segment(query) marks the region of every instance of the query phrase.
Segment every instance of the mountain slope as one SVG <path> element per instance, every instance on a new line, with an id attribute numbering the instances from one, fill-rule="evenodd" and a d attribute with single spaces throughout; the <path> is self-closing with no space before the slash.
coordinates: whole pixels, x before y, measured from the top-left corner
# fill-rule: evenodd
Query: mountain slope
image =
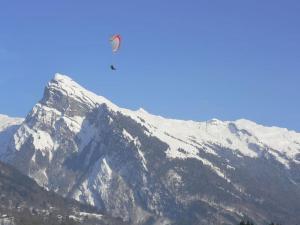
<path id="1" fill-rule="evenodd" d="M 73 200 L 63 198 L 53 192 L 47 192 L 39 186 L 33 180 L 22 174 L 12 167 L 0 162 L 0 211 L 0 223 L 3 224 L 29 225 L 37 224 L 41 225 L 44 224 L 50 224 L 57 225 L 61 224 L 78 225 L 84 220 L 85 224 L 96 225 L 110 225 L 123 224 L 121 221 L 99 214 L 97 210 L 90 206 L 87 206 Z"/>
<path id="2" fill-rule="evenodd" d="M 300 197 L 300 134 L 280 128 L 272 127 L 264 127 L 247 120 L 229 121 L 220 121 L 216 119 L 204 122 L 174 120 L 152 115 L 144 110 L 133 111 L 121 108 L 104 98 L 88 91 L 66 76 L 57 74 L 47 86 L 42 100 L 37 103 L 13 136 L 2 159 L 17 167 L 22 172 L 35 179 L 39 185 L 63 195 L 91 204 L 133 223 L 140 224 L 149 224 L 153 223 L 164 224 L 174 223 L 183 224 L 234 224 L 245 216 L 250 216 L 260 224 L 269 220 L 294 222 L 299 221 Z"/>
<path id="3" fill-rule="evenodd" d="M 4 151 L 7 147 L 9 141 L 20 125 L 24 120 L 25 119 L 19 118 L 12 118 L 5 115 L 1 115 L 0 113 L 0 158 Z"/>

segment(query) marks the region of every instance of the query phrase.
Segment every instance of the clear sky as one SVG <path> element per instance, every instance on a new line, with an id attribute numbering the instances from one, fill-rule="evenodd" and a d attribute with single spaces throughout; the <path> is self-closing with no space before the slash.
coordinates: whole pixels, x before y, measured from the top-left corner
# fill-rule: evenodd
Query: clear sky
<path id="1" fill-rule="evenodd" d="M 274 125 L 300 131 L 300 0 L 294 0 L 183 0 L 87 0 L 16 1 L 12 0 L 0 0 L 0 113 L 24 117 L 42 96 L 44 87 L 49 80 L 58 72 L 68 75 L 85 87 L 109 99 L 120 106 L 133 109 L 143 108 L 152 113 L 174 118 L 200 120 L 215 118 L 226 120 L 245 118 L 266 125 Z M 123 44 L 119 53 L 113 57 L 108 42 L 110 35 L 119 32 L 123 37 Z M 111 63 L 115 64 L 118 69 L 115 73 L 109 69 Z"/>

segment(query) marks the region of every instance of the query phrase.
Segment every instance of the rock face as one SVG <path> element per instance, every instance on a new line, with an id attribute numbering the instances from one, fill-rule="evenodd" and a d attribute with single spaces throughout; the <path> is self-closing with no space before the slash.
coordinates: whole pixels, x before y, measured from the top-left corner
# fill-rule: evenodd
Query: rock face
<path id="1" fill-rule="evenodd" d="M 43 225 L 60 225 L 64 224 L 75 225 L 80 225 L 82 221 L 86 225 L 125 225 L 122 221 L 105 215 L 99 214 L 98 210 L 90 206 L 85 205 L 73 200 L 64 198 L 53 192 L 48 192 L 41 187 L 34 181 L 28 177 L 22 174 L 11 166 L 5 164 L 0 161 L 0 224 L 9 225 L 32 225 L 36 224 Z"/>
<path id="2" fill-rule="evenodd" d="M 21 171 L 36 180 L 38 184 L 63 196 L 67 196 L 95 206 L 134 224 L 236 224 L 242 217 L 249 216 L 259 224 L 270 220 L 290 224 L 300 221 L 299 211 L 300 207 L 300 134 L 286 129 L 258 125 L 248 120 L 228 121 L 220 121 L 216 119 L 204 122 L 174 120 L 152 115 L 142 109 L 135 111 L 120 108 L 104 98 L 88 91 L 66 76 L 57 74 L 47 85 L 42 100 L 36 104 L 25 120 L 16 130 L 10 140 L 9 145 L 2 149 L 2 159 L 17 167 Z"/>

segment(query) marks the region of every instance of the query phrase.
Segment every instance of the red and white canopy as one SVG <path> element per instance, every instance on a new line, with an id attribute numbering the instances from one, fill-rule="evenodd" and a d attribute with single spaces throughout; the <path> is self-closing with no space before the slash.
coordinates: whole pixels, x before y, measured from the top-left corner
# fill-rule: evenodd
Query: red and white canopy
<path id="1" fill-rule="evenodd" d="M 114 35 L 113 35 L 110 40 L 112 46 L 112 50 L 113 52 L 117 52 L 119 50 L 121 43 L 121 36 L 118 34 Z"/>

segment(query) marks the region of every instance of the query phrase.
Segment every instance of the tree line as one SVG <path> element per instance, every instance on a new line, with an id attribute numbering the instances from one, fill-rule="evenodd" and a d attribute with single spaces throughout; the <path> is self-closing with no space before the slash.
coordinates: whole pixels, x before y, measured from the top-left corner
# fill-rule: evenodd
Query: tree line
<path id="1" fill-rule="evenodd" d="M 254 223 L 249 221 L 250 220 L 244 221 L 244 220 L 240 222 L 239 225 L 256 225 Z M 272 223 L 267 224 L 270 225 L 282 225 L 280 224 L 279 224 L 271 222 Z"/>

